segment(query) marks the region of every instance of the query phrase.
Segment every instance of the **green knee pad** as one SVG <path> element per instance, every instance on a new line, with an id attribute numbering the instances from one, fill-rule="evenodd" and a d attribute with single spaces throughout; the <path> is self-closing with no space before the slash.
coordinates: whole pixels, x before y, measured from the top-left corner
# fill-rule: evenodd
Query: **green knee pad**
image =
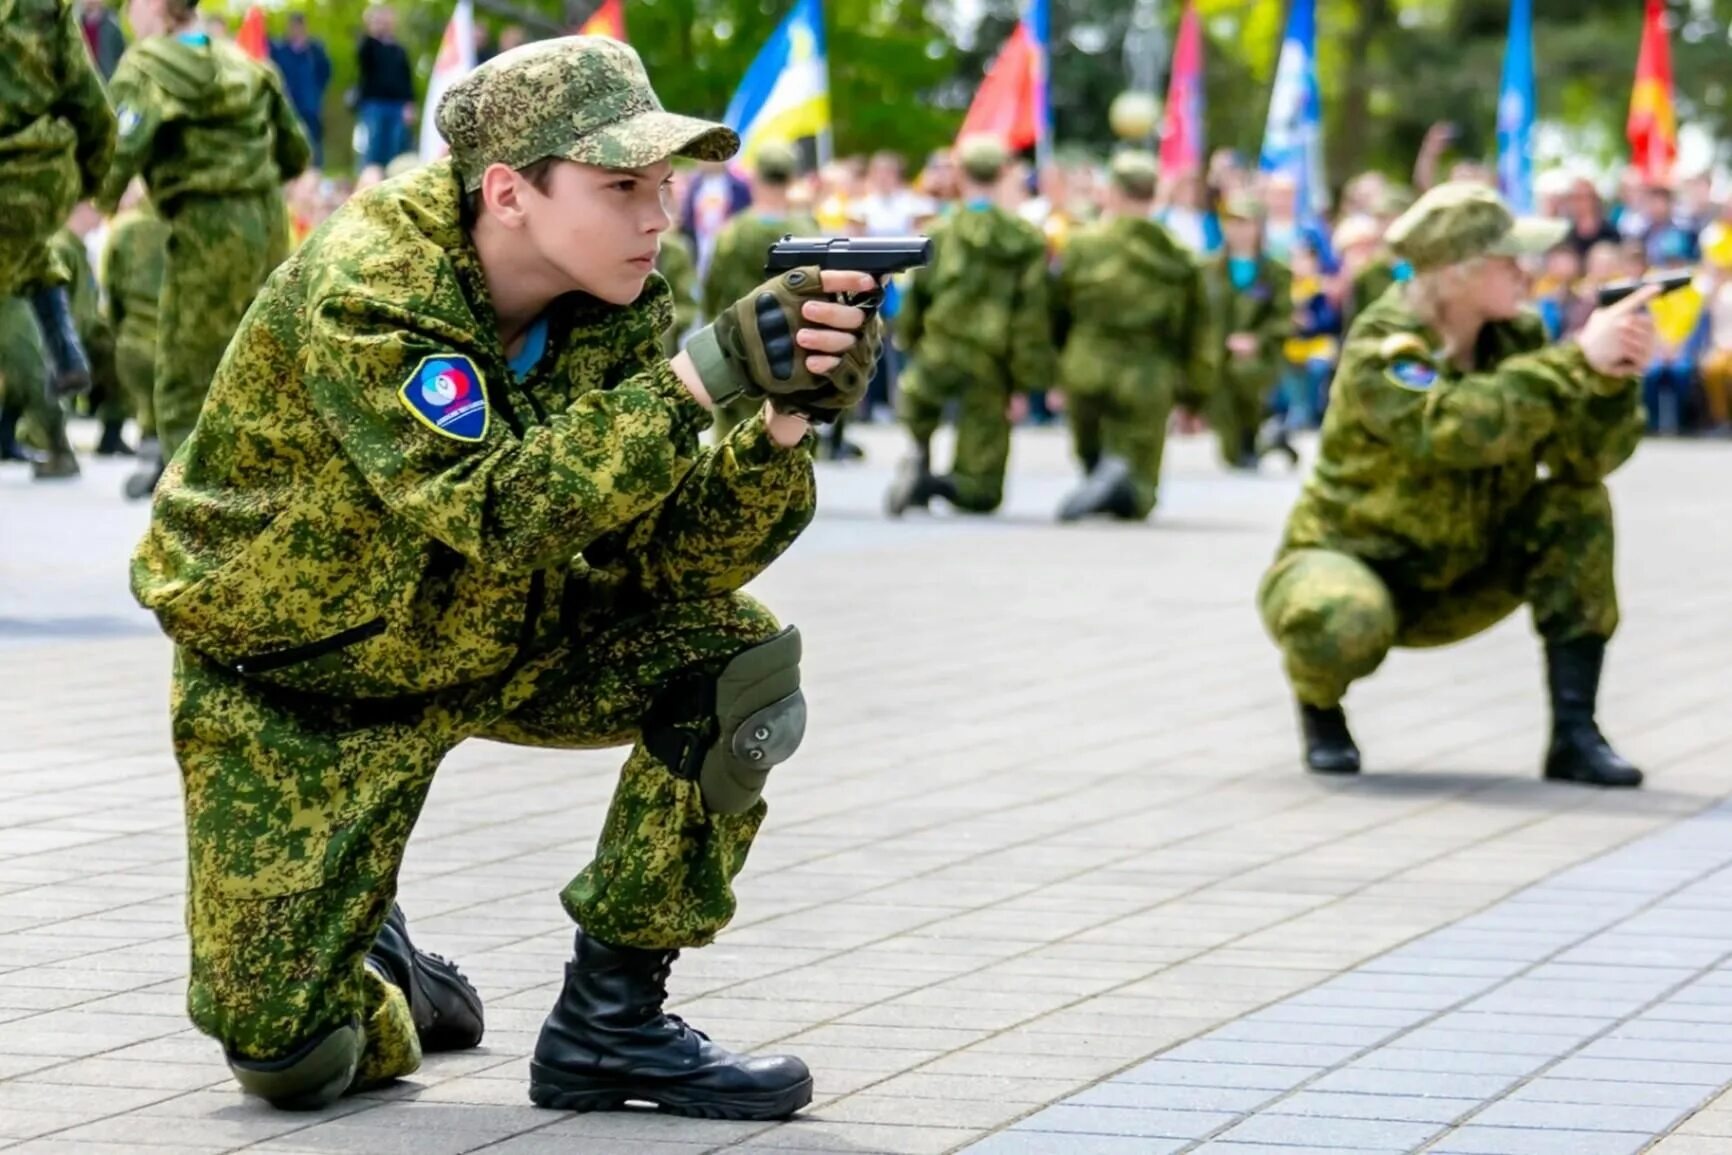
<path id="1" fill-rule="evenodd" d="M 717 676 L 715 686 L 715 717 L 719 727 L 716 738 L 697 773 L 706 806 L 717 813 L 738 814 L 750 810 L 760 798 L 769 770 L 791 756 L 802 740 L 806 722 L 806 705 L 800 686 L 801 640 L 797 628 L 789 626 L 773 638 L 738 654 Z"/>
<path id="2" fill-rule="evenodd" d="M 235 1078 L 244 1090 L 262 1098 L 278 1109 L 295 1111 L 318 1110 L 335 1103 L 348 1089 L 355 1076 L 364 1047 L 365 1036 L 358 1022 L 351 1022 L 309 1042 L 285 1058 L 265 1061 L 244 1060 L 229 1056 L 228 1063 Z"/>

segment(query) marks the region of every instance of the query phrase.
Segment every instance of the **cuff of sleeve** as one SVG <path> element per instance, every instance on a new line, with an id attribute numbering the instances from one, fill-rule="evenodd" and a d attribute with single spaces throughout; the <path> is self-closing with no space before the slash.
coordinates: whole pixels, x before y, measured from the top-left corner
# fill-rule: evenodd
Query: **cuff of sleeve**
<path id="1" fill-rule="evenodd" d="M 761 410 L 749 420 L 739 425 L 730 436 L 729 443 L 737 463 L 745 468 L 762 469 L 789 458 L 810 458 L 815 448 L 818 435 L 809 428 L 800 442 L 788 447 L 780 446 L 771 439 Z"/>
<path id="2" fill-rule="evenodd" d="M 744 392 L 746 384 L 727 359 L 721 347 L 713 325 L 706 325 L 690 339 L 685 348 L 701 381 L 713 404 L 718 405 L 725 404 Z"/>
<path id="3" fill-rule="evenodd" d="M 1579 345 L 1572 343 L 1563 347 L 1574 374 L 1581 382 L 1586 393 L 1601 397 L 1612 397 L 1624 392 L 1634 384 L 1636 378 L 1632 376 L 1617 376 L 1604 374 L 1593 368 L 1586 359 L 1585 353 Z"/>

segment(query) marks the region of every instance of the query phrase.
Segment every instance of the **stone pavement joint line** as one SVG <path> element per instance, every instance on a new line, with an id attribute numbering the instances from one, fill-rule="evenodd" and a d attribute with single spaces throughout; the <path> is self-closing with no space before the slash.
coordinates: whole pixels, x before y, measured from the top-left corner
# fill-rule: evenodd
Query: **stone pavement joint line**
<path id="1" fill-rule="evenodd" d="M 1007 506 L 996 518 L 881 517 L 880 500 L 904 441 L 893 431 L 861 427 L 865 465 L 820 466 L 821 509 L 810 530 L 751 590 L 804 634 L 812 725 L 798 757 L 775 774 L 766 826 L 737 885 L 740 915 L 712 947 L 685 953 L 673 972 L 673 1008 L 731 1047 L 800 1053 L 817 1074 L 813 1107 L 785 1125 L 543 1112 L 527 1103 L 527 1057 L 555 996 L 572 935 L 556 894 L 593 849 L 623 755 L 466 744 L 445 761 L 421 816 L 398 881 L 420 944 L 459 960 L 488 1002 L 488 1038 L 474 1053 L 432 1056 L 413 1077 L 312 1116 L 277 1114 L 239 1095 L 216 1049 L 186 1022 L 182 810 L 167 726 L 169 648 L 127 595 L 125 569 L 149 510 L 116 498 L 129 464 L 92 459 L 77 482 L 47 487 L 0 467 L 0 1006 L 0 1155 L 365 1152 L 660 1155 L 718 1152 L 1105 1155 L 1411 1152 L 1592 1155 L 1658 1141 L 1657 1155 L 1732 1152 L 1732 1093 L 1701 1106 L 1725 1083 L 1732 1014 L 1724 837 L 1732 715 L 1723 707 L 1732 597 L 1732 535 L 1718 534 L 1732 461 L 1720 446 L 1650 444 L 1615 479 L 1622 620 L 1601 698 L 1604 728 L 1651 775 L 1647 790 L 1623 796 L 1538 781 L 1546 722 L 1541 661 L 1525 613 L 1461 647 L 1396 654 L 1349 698 L 1369 772 L 1348 782 L 1301 774 L 1291 696 L 1251 603 L 1297 485 L 1297 474 L 1223 475 L 1207 438 L 1175 437 L 1153 527 L 1052 524 L 1076 468 L 1058 431 L 1018 432 Z"/>

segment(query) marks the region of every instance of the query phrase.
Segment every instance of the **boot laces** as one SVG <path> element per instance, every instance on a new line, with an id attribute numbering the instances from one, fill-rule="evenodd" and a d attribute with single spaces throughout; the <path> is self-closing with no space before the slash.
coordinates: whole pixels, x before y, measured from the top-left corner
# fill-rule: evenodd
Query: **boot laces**
<path id="1" fill-rule="evenodd" d="M 673 1026 L 679 1035 L 691 1034 L 708 1042 L 709 1036 L 686 1022 L 680 1015 L 663 1010 L 668 995 L 667 984 L 671 976 L 672 963 L 680 956 L 678 949 L 664 953 L 655 969 L 649 974 L 651 989 L 655 997 L 653 1004 L 644 1008 L 646 1014 L 656 1014 Z"/>

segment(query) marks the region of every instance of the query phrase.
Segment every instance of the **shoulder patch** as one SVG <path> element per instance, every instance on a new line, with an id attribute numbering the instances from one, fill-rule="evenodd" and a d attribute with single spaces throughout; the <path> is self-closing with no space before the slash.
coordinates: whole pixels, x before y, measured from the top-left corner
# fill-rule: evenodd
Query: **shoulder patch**
<path id="1" fill-rule="evenodd" d="M 116 109 L 117 129 L 120 137 L 127 137 L 133 134 L 142 122 L 142 116 L 137 109 L 124 102 Z"/>
<path id="2" fill-rule="evenodd" d="M 475 443 L 483 440 L 489 428 L 490 416 L 480 372 L 469 358 L 459 355 L 424 358 L 399 390 L 399 398 L 414 417 L 434 432 L 461 442 Z"/>
<path id="3" fill-rule="evenodd" d="M 1435 383 L 1438 377 L 1438 370 L 1427 361 L 1403 357 L 1390 362 L 1386 371 L 1387 377 L 1400 387 L 1415 391 L 1429 390 Z"/>

